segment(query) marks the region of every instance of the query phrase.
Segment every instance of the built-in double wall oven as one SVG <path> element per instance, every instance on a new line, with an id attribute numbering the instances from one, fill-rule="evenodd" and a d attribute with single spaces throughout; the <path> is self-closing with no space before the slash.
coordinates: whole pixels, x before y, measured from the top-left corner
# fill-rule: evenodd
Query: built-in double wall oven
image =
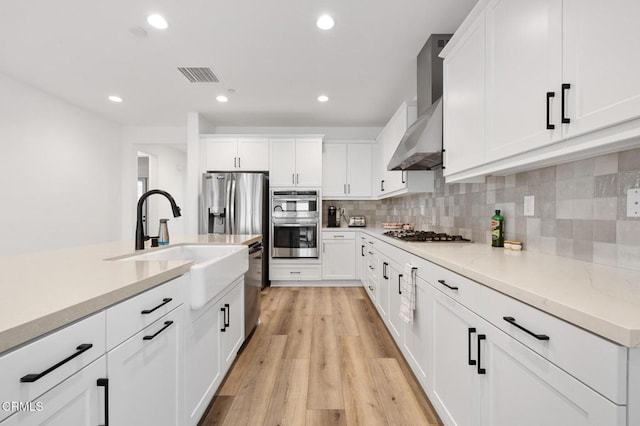
<path id="1" fill-rule="evenodd" d="M 319 196 L 317 191 L 273 191 L 271 203 L 272 226 L 271 233 L 271 250 L 272 258 L 319 258 L 318 246 L 320 233 L 319 202 Z"/>

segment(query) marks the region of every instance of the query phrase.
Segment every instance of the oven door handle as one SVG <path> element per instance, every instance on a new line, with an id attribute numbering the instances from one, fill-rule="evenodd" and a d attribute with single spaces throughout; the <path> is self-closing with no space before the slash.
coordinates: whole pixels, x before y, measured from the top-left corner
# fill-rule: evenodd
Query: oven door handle
<path id="1" fill-rule="evenodd" d="M 276 227 L 304 227 L 315 226 L 319 223 L 317 222 L 311 222 L 307 223 L 298 223 L 294 224 L 290 223 L 274 223 L 273 226 Z"/>

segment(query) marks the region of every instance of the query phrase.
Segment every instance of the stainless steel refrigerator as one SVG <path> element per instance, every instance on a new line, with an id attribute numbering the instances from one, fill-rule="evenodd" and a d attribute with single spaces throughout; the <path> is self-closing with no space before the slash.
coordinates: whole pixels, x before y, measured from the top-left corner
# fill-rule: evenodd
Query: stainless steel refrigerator
<path id="1" fill-rule="evenodd" d="M 264 252 L 264 247 L 269 247 L 269 196 L 269 178 L 268 173 L 257 172 L 243 173 L 219 172 L 208 172 L 203 174 L 202 191 L 200 198 L 200 209 L 199 230 L 201 234 L 209 233 L 228 234 L 261 234 L 263 238 L 261 243 L 255 243 L 249 247 L 249 269 L 245 275 L 245 338 L 249 335 L 258 321 L 260 309 L 260 290 L 268 285 L 268 255 Z"/>

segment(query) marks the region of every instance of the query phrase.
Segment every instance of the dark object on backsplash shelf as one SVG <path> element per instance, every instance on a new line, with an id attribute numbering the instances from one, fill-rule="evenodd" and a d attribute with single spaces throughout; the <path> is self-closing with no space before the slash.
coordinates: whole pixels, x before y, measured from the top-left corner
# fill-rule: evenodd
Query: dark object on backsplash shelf
<path id="1" fill-rule="evenodd" d="M 340 220 L 338 210 L 339 210 L 337 207 L 333 206 L 328 206 L 328 227 L 339 227 L 340 225 Z"/>
<path id="2" fill-rule="evenodd" d="M 438 233 L 431 231 L 406 231 L 395 230 L 384 232 L 384 235 L 387 236 L 405 241 L 416 242 L 472 242 L 468 239 L 464 239 L 461 235 L 449 235 L 445 233 Z"/>
<path id="3" fill-rule="evenodd" d="M 491 219 L 491 231 L 492 247 L 504 247 L 504 217 L 500 214 L 501 210 L 495 210 L 495 215 Z"/>

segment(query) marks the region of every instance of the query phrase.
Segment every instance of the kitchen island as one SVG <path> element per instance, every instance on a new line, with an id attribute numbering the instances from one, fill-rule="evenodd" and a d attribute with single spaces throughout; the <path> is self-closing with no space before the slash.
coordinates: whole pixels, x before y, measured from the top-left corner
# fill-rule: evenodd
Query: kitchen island
<path id="1" fill-rule="evenodd" d="M 192 263 L 188 261 L 142 261 L 128 262 L 114 261 L 136 254 L 133 241 L 124 241 L 88 246 L 0 257 L 0 268 L 2 272 L 2 296 L 0 300 L 0 354 L 8 351 L 32 340 L 145 291 L 188 272 Z M 260 235 L 208 235 L 173 236 L 171 246 L 182 244 L 206 244 L 249 245 L 261 239 Z M 148 253 L 163 247 L 145 249 Z"/>

